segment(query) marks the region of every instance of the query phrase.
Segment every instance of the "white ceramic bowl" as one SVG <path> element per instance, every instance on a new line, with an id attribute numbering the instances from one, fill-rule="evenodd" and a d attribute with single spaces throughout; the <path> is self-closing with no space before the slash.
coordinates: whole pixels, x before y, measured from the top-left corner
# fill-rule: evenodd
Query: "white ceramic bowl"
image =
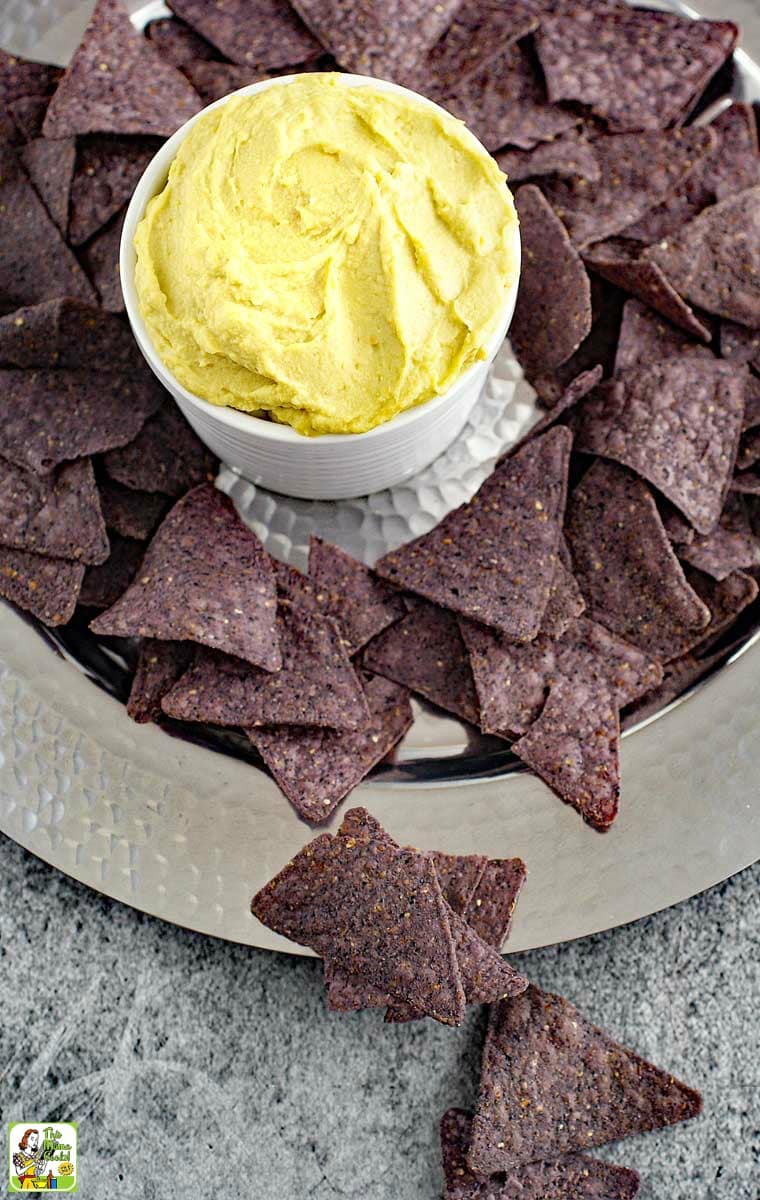
<path id="1" fill-rule="evenodd" d="M 335 499 L 361 496 L 405 482 L 433 461 L 459 435 L 481 393 L 492 361 L 508 332 L 516 300 L 520 258 L 519 230 L 515 224 L 514 259 L 517 269 L 497 331 L 488 346 L 487 357 L 469 368 L 447 392 L 419 405 L 366 433 L 307 437 L 288 427 L 230 408 L 213 405 L 185 389 L 156 353 L 140 313 L 134 279 L 136 257 L 133 238 L 149 200 L 163 188 L 171 165 L 185 136 L 200 116 L 230 99 L 226 96 L 190 119 L 164 144 L 147 167 L 133 195 L 125 217 L 120 248 L 120 275 L 126 310 L 136 340 L 150 368 L 175 399 L 192 428 L 217 457 L 252 482 L 273 491 L 300 498 Z M 396 84 L 347 73 L 341 79 L 350 87 L 370 86 L 376 89 L 407 95 L 435 109 L 438 105 Z M 246 86 L 232 95 L 248 95 L 290 82 L 298 76 L 289 75 Z M 468 135 L 482 153 L 487 153 L 469 130 Z"/>

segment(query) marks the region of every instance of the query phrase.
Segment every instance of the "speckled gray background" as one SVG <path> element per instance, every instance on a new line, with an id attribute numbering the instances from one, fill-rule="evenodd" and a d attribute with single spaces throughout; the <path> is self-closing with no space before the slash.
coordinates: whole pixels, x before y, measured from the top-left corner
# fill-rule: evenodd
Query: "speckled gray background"
<path id="1" fill-rule="evenodd" d="M 0 843 L 0 1121 L 70 1119 L 80 1121 L 80 1194 L 88 1200 L 182 1200 L 239 1194 L 253 1200 L 432 1200 L 441 1194 L 436 1125 L 443 1108 L 473 1101 L 483 1030 L 482 1014 L 471 1012 L 463 1029 L 454 1032 L 429 1022 L 386 1028 L 377 1013 L 335 1017 L 325 1011 L 319 964 L 241 948 L 175 929 L 93 894 L 3 839 Z M 620 1039 L 704 1090 L 706 1115 L 690 1125 L 623 1143 L 607 1156 L 637 1168 L 644 1178 L 641 1200 L 760 1200 L 760 864 L 700 897 L 629 927 L 572 944 L 520 956 L 517 965 L 544 987 L 561 991 Z M 760 4 L 755 0 L 702 0 L 701 12 L 744 22 L 746 44 L 760 45 Z"/>
<path id="2" fill-rule="evenodd" d="M 319 963 L 239 947 L 175 929 L 99 896 L 61 875 L 5 839 L 0 844 L 0 1114 L 2 1121 L 53 1118 L 79 1120 L 82 1194 L 88 1200 L 168 1200 L 240 1194 L 254 1200 L 430 1200 L 441 1195 L 436 1122 L 447 1105 L 472 1103 L 483 1031 L 483 1013 L 471 1010 L 461 1031 L 428 1023 L 386 1028 L 379 1013 L 334 1016 L 326 1012 Z M 562 992 L 622 1040 L 704 1090 L 706 1113 L 698 1121 L 660 1134 L 632 1139 L 609 1152 L 611 1159 L 637 1167 L 645 1178 L 641 1200 L 758 1200 L 760 1192 L 760 864 L 699 898 L 628 927 L 576 943 L 519 956 L 515 963 L 541 985 Z"/>

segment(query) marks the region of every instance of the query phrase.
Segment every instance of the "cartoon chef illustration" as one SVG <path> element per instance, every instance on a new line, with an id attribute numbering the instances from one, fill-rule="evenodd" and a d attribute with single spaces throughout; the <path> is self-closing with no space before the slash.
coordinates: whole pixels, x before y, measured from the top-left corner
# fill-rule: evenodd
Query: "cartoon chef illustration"
<path id="1" fill-rule="evenodd" d="M 45 1170 L 48 1161 L 43 1157 L 40 1145 L 40 1135 L 37 1129 L 30 1127 L 25 1130 L 18 1144 L 18 1150 L 13 1156 L 13 1162 L 22 1190 L 40 1190 L 48 1187 L 48 1179 Z"/>

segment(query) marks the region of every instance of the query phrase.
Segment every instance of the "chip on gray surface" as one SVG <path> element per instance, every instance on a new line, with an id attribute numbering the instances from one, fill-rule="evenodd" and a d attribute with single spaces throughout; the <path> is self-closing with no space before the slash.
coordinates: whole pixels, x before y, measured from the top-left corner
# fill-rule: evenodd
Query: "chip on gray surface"
<path id="1" fill-rule="evenodd" d="M 466 1164 L 479 1178 L 537 1160 L 553 1160 L 563 1153 L 590 1149 L 630 1135 L 661 1128 L 697 1116 L 703 1108 L 699 1093 L 622 1046 L 592 1024 L 568 1001 L 532 986 L 519 997 L 492 1007 L 483 1060 L 479 1100 Z"/>
<path id="2" fill-rule="evenodd" d="M 195 652 L 195 645 L 190 642 L 175 642 L 144 639 L 140 645 L 136 670 L 126 707 L 130 718 L 139 723 L 160 722 L 164 715 L 161 708 L 161 700 L 190 665 Z"/>
<path id="3" fill-rule="evenodd" d="M 86 568 L 82 563 L 53 558 L 25 550 L 0 547 L 0 595 L 36 617 L 44 624 L 54 626 L 66 624 L 74 614 Z"/>

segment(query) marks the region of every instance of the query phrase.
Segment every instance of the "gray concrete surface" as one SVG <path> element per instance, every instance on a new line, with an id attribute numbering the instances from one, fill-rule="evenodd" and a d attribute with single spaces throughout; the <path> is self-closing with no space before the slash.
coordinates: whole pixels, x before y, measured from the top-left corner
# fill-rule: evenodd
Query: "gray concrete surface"
<path id="1" fill-rule="evenodd" d="M 81 1195 L 89 1200 L 167 1200 L 240 1194 L 252 1200 L 432 1200 L 442 1194 L 436 1122 L 447 1105 L 473 1103 L 484 1025 L 483 1010 L 472 1010 L 461 1031 L 426 1023 L 387 1028 L 378 1013 L 334 1016 L 326 1011 L 319 963 L 243 948 L 176 929 L 112 902 L 67 879 L 4 838 L 0 842 L 0 1121 L 70 1119 L 79 1121 Z M 560 991 L 624 1042 L 704 1090 L 706 1114 L 689 1125 L 612 1146 L 606 1157 L 638 1168 L 645 1180 L 641 1200 L 759 1200 L 760 1186 L 760 864 L 698 898 L 618 931 L 516 957 L 516 965 L 544 987 Z"/>

